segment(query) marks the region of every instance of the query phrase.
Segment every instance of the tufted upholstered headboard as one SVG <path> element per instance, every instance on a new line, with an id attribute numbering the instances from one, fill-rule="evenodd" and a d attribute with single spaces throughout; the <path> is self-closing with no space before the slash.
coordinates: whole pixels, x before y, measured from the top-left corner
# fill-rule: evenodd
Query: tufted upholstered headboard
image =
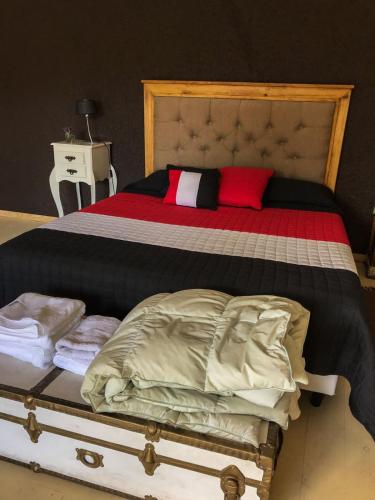
<path id="1" fill-rule="evenodd" d="M 247 83 L 143 81 L 145 106 L 145 166 L 146 174 L 165 167 L 167 163 L 211 168 L 223 166 L 249 166 L 272 167 L 277 175 L 324 183 L 334 191 L 337 175 L 342 144 L 352 85 L 255 84 Z"/>

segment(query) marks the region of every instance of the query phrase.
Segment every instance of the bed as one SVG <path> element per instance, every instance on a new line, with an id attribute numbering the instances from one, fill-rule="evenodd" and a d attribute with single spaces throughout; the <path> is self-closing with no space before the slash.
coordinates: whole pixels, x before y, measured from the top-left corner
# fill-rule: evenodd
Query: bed
<path id="1" fill-rule="evenodd" d="M 159 292 L 171 292 L 188 288 L 212 288 L 232 294 L 272 294 L 285 296 L 300 302 L 312 312 L 305 351 L 308 372 L 317 375 L 318 384 L 327 375 L 331 384 L 339 374 L 346 377 L 352 386 L 350 405 L 354 415 L 375 437 L 374 350 L 368 329 L 360 285 L 345 228 L 335 202 L 315 200 L 313 193 L 310 200 L 269 201 L 262 211 L 221 206 L 217 211 L 166 206 L 160 197 L 130 188 L 112 197 L 25 234 L 3 245 L 0 250 L 1 303 L 5 304 L 25 290 L 79 298 L 85 301 L 90 312 L 121 317 L 144 298 Z M 145 174 L 164 169 L 167 163 L 205 167 L 265 165 L 274 168 L 277 177 L 310 181 L 334 191 L 351 90 L 351 86 L 254 84 L 224 84 L 205 82 L 149 82 L 145 82 Z"/>

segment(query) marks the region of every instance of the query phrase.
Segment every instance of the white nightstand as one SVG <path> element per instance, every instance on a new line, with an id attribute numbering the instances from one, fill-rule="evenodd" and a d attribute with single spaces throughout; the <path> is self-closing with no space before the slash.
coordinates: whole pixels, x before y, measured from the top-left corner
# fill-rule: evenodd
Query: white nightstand
<path id="1" fill-rule="evenodd" d="M 69 181 L 76 184 L 76 188 L 79 210 L 82 207 L 79 183 L 83 182 L 91 186 L 91 203 L 95 203 L 96 199 L 96 195 L 95 182 L 108 179 L 109 183 L 109 192 L 110 196 L 116 193 L 117 189 L 117 177 L 114 169 L 110 162 L 110 149 L 111 142 L 101 143 L 93 143 L 82 141 L 76 141 L 75 143 L 57 142 L 51 143 L 54 151 L 54 160 L 55 164 L 50 176 L 50 189 L 60 217 L 64 215 L 60 197 L 59 183 L 62 181 Z"/>

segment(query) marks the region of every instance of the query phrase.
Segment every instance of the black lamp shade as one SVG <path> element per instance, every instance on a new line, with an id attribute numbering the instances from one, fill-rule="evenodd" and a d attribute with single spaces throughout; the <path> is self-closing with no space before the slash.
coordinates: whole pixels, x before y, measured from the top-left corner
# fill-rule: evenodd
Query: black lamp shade
<path id="1" fill-rule="evenodd" d="M 84 98 L 76 101 L 76 113 L 80 115 L 91 115 L 96 113 L 96 105 L 94 100 Z"/>

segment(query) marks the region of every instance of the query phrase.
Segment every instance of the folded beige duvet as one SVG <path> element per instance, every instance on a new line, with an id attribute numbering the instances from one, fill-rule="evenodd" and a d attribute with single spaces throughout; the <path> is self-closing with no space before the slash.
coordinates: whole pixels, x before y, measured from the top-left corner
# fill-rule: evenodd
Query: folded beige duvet
<path id="1" fill-rule="evenodd" d="M 82 388 L 82 396 L 98 412 L 117 412 L 153 420 L 258 446 L 263 420 L 273 421 L 287 429 L 292 398 L 298 393 L 298 384 L 308 383 L 302 353 L 310 313 L 296 302 L 284 298 L 271 296 L 245 296 L 235 297 L 217 291 L 196 289 L 152 296 L 142 302 L 128 314 L 113 337 L 107 342 L 87 371 Z"/>

